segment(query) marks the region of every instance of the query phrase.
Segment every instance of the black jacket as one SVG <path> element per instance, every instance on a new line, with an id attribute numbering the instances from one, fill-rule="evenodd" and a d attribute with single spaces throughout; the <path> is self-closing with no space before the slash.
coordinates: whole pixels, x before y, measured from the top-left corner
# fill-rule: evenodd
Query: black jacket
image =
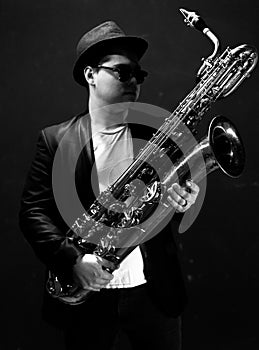
<path id="1" fill-rule="evenodd" d="M 65 168 L 59 168 L 60 183 L 62 189 L 62 179 L 69 173 L 75 180 L 76 191 L 84 208 L 88 208 L 95 198 L 95 194 L 98 193 L 96 181 L 91 181 L 97 177 L 94 161 L 94 156 L 91 138 L 90 118 L 85 115 L 79 115 L 63 123 L 45 128 L 40 133 L 37 145 L 37 150 L 28 175 L 22 197 L 20 213 L 20 227 L 25 237 L 31 245 L 39 259 L 50 269 L 54 271 L 70 271 L 78 256 L 83 253 L 65 236 L 70 224 L 82 213 L 77 213 L 78 207 L 73 205 L 66 206 L 68 219 L 64 220 L 60 211 L 60 206 L 56 203 L 53 192 L 52 179 L 52 172 L 57 150 L 62 149 L 61 161 Z M 182 312 L 186 301 L 186 294 L 177 255 L 177 251 L 172 232 L 173 223 L 171 222 L 156 236 L 140 246 L 144 261 L 145 275 L 147 279 L 150 293 L 155 303 L 165 312 L 171 316 L 176 317 Z M 140 127 L 140 125 L 129 124 L 133 139 L 150 139 L 150 130 L 146 127 Z M 63 200 L 68 203 L 73 203 L 73 194 L 68 190 L 64 195 Z M 141 145 L 134 144 L 134 154 Z M 51 300 L 52 305 L 61 302 Z"/>

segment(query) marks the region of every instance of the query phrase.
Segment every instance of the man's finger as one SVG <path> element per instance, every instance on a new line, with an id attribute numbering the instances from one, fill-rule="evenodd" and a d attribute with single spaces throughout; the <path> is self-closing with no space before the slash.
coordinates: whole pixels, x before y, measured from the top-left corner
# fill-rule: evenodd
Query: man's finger
<path id="1" fill-rule="evenodd" d="M 186 182 L 186 186 L 190 189 L 192 193 L 197 194 L 198 194 L 200 189 L 199 190 L 199 186 L 195 183 L 189 180 L 187 181 Z"/>
<path id="2" fill-rule="evenodd" d="M 183 197 L 186 193 L 186 192 L 185 188 L 180 186 L 178 183 L 175 183 L 168 189 L 171 194 L 176 193 L 180 196 Z"/>
<path id="3" fill-rule="evenodd" d="M 185 200 L 183 198 L 183 203 L 184 201 L 183 205 L 180 204 L 176 201 L 170 196 L 167 197 L 167 198 L 169 202 L 172 206 L 175 209 L 179 212 L 185 212 L 183 211 L 187 210 L 188 207 L 186 206 L 182 206 L 185 204 Z"/>
<path id="4" fill-rule="evenodd" d="M 108 269 L 115 270 L 116 268 L 115 264 L 105 259 L 98 257 L 98 263 L 103 267 Z"/>
<path id="5" fill-rule="evenodd" d="M 185 203 L 185 199 L 188 197 L 188 193 L 185 189 L 181 188 L 180 187 L 178 184 L 173 184 L 171 188 L 168 189 L 168 192 L 173 199 L 178 203 L 181 205 L 183 205 Z"/>
<path id="6" fill-rule="evenodd" d="M 81 287 L 85 290 L 94 291 L 100 291 L 101 288 L 100 288 L 96 286 L 88 285 L 86 285 L 84 286 Z"/>

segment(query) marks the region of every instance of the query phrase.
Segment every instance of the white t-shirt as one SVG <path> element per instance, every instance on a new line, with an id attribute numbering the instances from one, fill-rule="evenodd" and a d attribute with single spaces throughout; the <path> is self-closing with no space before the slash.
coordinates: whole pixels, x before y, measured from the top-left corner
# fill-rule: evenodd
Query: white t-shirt
<path id="1" fill-rule="evenodd" d="M 108 185 L 110 185 L 126 170 L 133 160 L 133 147 L 131 133 L 127 124 L 122 124 L 113 128 L 105 129 L 98 132 L 93 135 L 93 144 L 97 170 L 99 183 L 100 192 L 104 191 Z M 124 288 L 137 286 L 146 283 L 146 281 L 143 270 L 143 258 L 139 247 L 136 247 L 122 262 L 119 269 L 113 272 L 114 277 L 106 288 Z"/>

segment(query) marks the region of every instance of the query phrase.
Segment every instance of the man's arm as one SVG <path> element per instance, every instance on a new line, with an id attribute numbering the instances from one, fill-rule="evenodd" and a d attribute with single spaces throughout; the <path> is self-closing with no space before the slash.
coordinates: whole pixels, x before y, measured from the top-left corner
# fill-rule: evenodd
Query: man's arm
<path id="1" fill-rule="evenodd" d="M 33 248 L 36 254 L 40 259 L 44 263 L 50 268 L 59 270 L 61 268 L 63 269 L 74 264 L 76 260 L 82 253 L 71 242 L 65 235 L 67 227 L 61 217 L 56 206 L 52 189 L 52 166 L 54 157 L 54 153 L 49 146 L 44 131 L 41 131 L 38 140 L 36 154 L 27 177 L 24 189 L 22 196 L 21 205 L 19 216 L 20 227 L 25 237 Z"/>
<path id="2" fill-rule="evenodd" d="M 68 228 L 61 216 L 55 203 L 52 187 L 52 168 L 55 152 L 49 147 L 45 133 L 41 131 L 38 141 L 36 154 L 27 177 L 22 197 L 19 217 L 20 227 L 26 239 L 30 243 L 39 259 L 50 269 L 57 273 L 66 274 L 74 278 L 76 282 L 86 289 L 93 290 L 98 290 L 108 283 L 114 276 L 102 269 L 103 266 L 111 267 L 109 262 L 89 254 L 85 254 L 77 247 L 73 243 L 66 235 Z"/>

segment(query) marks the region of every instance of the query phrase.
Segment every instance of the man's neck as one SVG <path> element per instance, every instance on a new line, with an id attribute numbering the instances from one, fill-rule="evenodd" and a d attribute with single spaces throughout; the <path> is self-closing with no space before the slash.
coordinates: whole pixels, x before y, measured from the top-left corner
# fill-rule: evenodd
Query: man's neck
<path id="1" fill-rule="evenodd" d="M 104 103 L 96 103 L 98 102 L 91 99 L 89 99 L 89 112 L 91 120 L 92 132 L 93 134 L 104 129 L 111 129 L 115 127 L 119 124 L 125 123 L 128 113 L 128 104 L 125 103 L 109 105 L 105 105 Z"/>

